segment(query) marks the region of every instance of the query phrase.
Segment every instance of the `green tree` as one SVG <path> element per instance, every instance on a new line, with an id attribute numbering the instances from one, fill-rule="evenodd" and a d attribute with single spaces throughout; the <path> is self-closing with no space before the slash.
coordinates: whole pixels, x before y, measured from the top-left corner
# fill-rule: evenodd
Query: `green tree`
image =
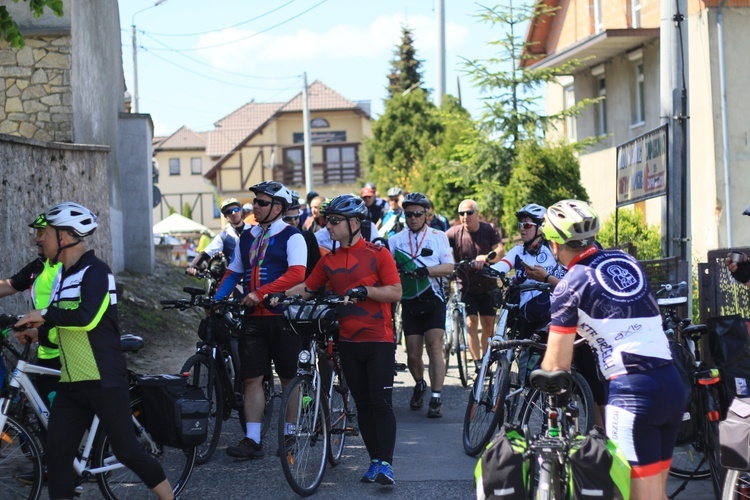
<path id="1" fill-rule="evenodd" d="M 190 219 L 192 219 L 192 208 L 190 204 L 186 202 L 185 202 L 183 206 L 182 213 L 181 215 Z"/>
<path id="2" fill-rule="evenodd" d="M 515 212 L 524 205 L 534 203 L 547 207 L 563 199 L 576 199 L 588 201 L 588 195 L 580 180 L 580 168 L 575 146 L 567 143 L 555 144 L 530 138 L 518 144 L 515 153 L 512 173 L 503 198 L 503 225 L 510 234 L 518 234 Z"/>
<path id="3" fill-rule="evenodd" d="M 25 42 L 24 37 L 19 28 L 4 5 L 0 5 L 0 39 L 6 40 L 12 48 L 19 49 L 25 47 Z M 63 0 L 23 0 L 29 4 L 30 10 L 35 18 L 39 18 L 44 12 L 45 8 L 49 8 L 57 17 L 62 17 L 63 13 Z M 12 0 L 17 4 L 19 0 Z"/>
<path id="4" fill-rule="evenodd" d="M 637 248 L 637 258 L 643 260 L 662 258 L 661 243 L 661 232 L 657 226 L 648 225 L 644 222 L 643 213 L 637 209 L 620 209 L 617 215 L 617 241 L 615 237 L 615 213 L 610 217 L 603 225 L 597 237 L 598 241 L 605 247 L 611 247 L 631 243 Z"/>
<path id="5" fill-rule="evenodd" d="M 407 26 L 401 26 L 402 33 L 401 42 L 394 51 L 394 57 L 391 63 L 391 71 L 388 76 L 389 85 L 388 90 L 390 97 L 408 91 L 421 85 L 422 81 L 422 75 L 420 69 L 421 65 L 421 61 L 416 58 L 416 50 L 414 46 L 414 40 L 412 32 Z"/>

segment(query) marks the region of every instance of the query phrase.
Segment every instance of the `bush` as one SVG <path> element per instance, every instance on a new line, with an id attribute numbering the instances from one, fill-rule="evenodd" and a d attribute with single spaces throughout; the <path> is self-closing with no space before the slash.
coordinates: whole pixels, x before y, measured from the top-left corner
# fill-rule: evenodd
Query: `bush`
<path id="1" fill-rule="evenodd" d="M 638 210 L 620 209 L 618 217 L 618 242 L 615 241 L 615 213 L 610 217 L 603 225 L 597 237 L 598 241 L 606 248 L 631 243 L 637 248 L 637 259 L 642 260 L 658 259 L 663 257 L 661 246 L 661 232 L 657 226 L 649 226 L 643 220 L 643 214 Z"/>

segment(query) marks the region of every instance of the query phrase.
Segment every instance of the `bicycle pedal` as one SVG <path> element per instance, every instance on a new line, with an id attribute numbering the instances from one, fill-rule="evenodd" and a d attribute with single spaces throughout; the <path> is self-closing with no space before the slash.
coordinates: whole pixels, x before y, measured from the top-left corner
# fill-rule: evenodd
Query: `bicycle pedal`
<path id="1" fill-rule="evenodd" d="M 359 436 L 359 432 L 358 428 L 348 426 L 342 431 L 344 431 L 344 435 L 349 436 Z"/>

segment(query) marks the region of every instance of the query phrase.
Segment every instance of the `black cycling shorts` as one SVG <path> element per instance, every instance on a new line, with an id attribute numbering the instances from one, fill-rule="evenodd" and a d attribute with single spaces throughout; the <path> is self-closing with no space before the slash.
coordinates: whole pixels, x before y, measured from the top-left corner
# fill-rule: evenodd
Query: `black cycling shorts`
<path id="1" fill-rule="evenodd" d="M 478 314 L 481 316 L 495 316 L 496 312 L 497 297 L 498 291 L 494 290 L 489 292 L 479 293 L 475 294 L 471 293 L 462 293 L 462 297 L 461 299 L 465 304 L 465 312 L 467 316 L 472 316 Z"/>
<path id="2" fill-rule="evenodd" d="M 296 375 L 298 357 L 301 347 L 301 340 L 299 336 L 292 332 L 286 319 L 282 316 L 247 317 L 243 322 L 243 331 L 239 338 L 240 374 L 242 379 L 256 378 L 270 373 L 272 359 L 279 378 L 290 379 Z"/>
<path id="3" fill-rule="evenodd" d="M 434 329 L 445 330 L 446 312 L 446 307 L 445 303 L 439 300 L 430 300 L 426 301 L 402 301 L 401 306 L 403 329 L 405 336 L 416 335 L 423 335 L 428 331 Z"/>

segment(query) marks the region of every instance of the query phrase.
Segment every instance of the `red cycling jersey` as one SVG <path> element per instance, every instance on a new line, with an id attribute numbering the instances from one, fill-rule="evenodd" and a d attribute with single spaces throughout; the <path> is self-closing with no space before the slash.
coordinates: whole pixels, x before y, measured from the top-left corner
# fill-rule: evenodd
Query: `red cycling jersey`
<path id="1" fill-rule="evenodd" d="M 399 284 L 400 278 L 393 258 L 388 249 L 366 242 L 361 237 L 355 244 L 348 248 L 337 247 L 335 251 L 327 254 L 321 258 L 304 284 L 308 290 L 321 290 L 327 285 L 336 293 L 342 295 L 356 286 L 385 286 Z M 367 299 L 365 300 L 338 307 L 340 341 L 373 342 L 394 342 L 391 304 Z"/>

